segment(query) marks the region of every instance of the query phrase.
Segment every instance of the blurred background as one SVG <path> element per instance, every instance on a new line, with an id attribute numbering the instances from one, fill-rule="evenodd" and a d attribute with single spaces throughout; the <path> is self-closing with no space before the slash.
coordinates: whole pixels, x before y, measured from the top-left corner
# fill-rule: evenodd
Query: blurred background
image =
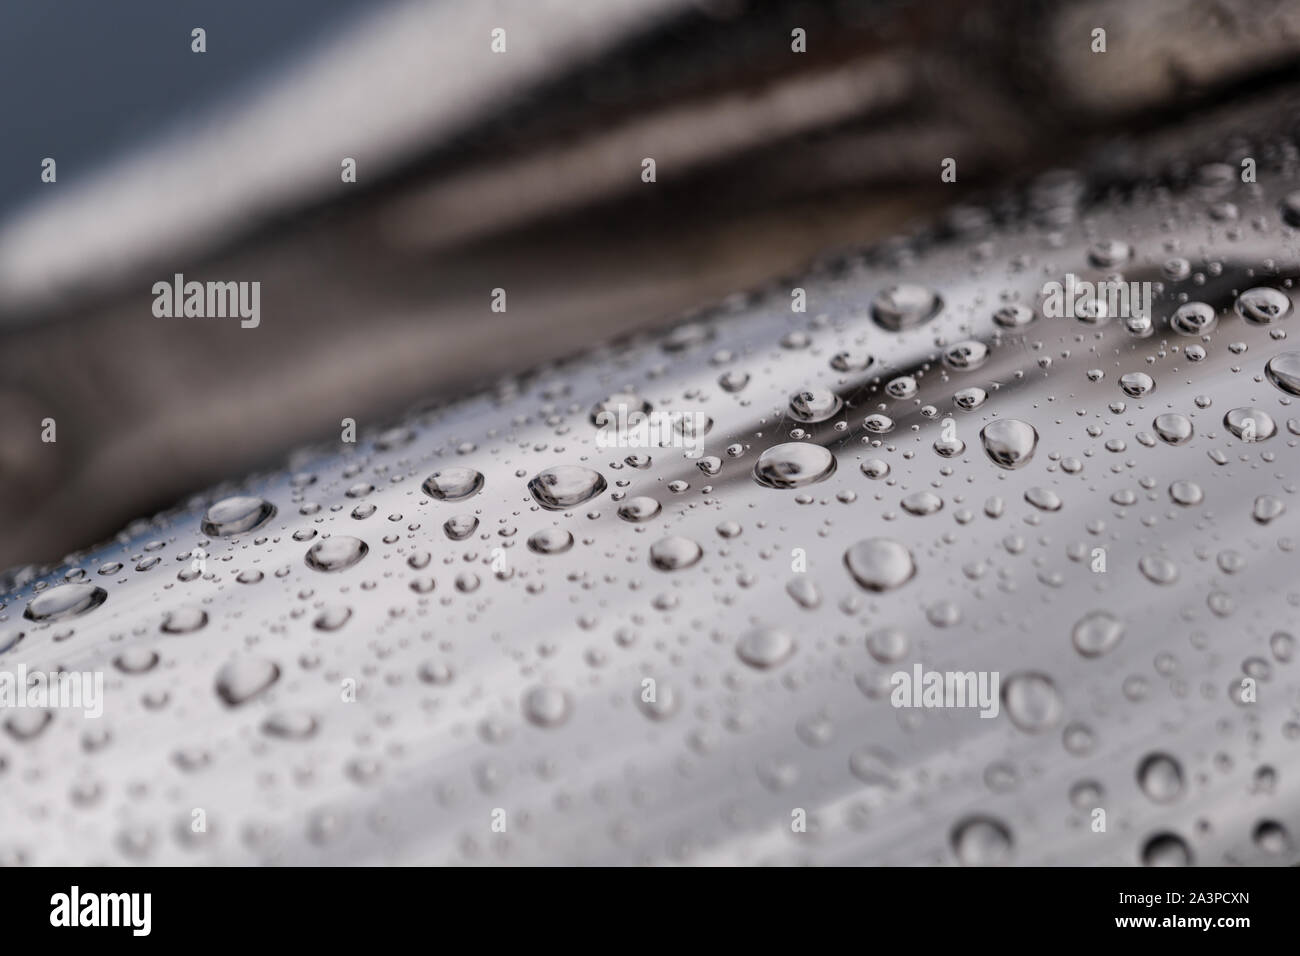
<path id="1" fill-rule="evenodd" d="M 433 0 L 131 1 L 57 0 L 0 7 L 0 477 L 0 566 L 51 561 L 215 481 L 278 462 L 299 442 L 337 439 L 344 416 L 371 432 L 413 402 L 448 398 L 636 329 L 662 324 L 842 250 L 920 227 L 943 209 L 950 229 L 973 227 L 962 201 L 1055 167 L 1087 167 L 1095 182 L 1120 186 L 1158 163 L 1191 174 L 1202 139 L 1295 131 L 1300 4 L 1266 0 L 1041 1 Z M 155 319 L 151 286 L 180 272 L 188 279 L 261 282 L 261 325 L 246 330 L 234 319 Z M 958 182 L 940 183 L 940 162 L 957 159 Z M 42 419 L 57 420 L 57 443 L 40 441 Z M 491 311 L 494 288 L 507 290 L 508 311 Z M 342 159 L 356 160 L 357 182 L 341 181 Z M 57 160 L 57 181 L 41 182 L 44 158 Z M 641 181 L 643 158 L 656 159 L 656 182 Z M 192 52 L 192 29 L 205 30 L 206 53 Z M 1106 30 L 1106 53 L 1092 52 L 1094 29 Z M 806 53 L 791 50 L 794 30 L 805 31 Z M 496 28 L 505 30 L 505 53 L 490 49 Z"/>

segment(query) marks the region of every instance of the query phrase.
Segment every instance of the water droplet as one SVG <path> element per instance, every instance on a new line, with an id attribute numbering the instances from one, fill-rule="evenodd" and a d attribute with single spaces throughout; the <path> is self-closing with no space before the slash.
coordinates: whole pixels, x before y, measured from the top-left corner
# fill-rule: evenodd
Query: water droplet
<path id="1" fill-rule="evenodd" d="M 919 326 L 933 319 L 942 308 L 943 302 L 939 295 L 924 287 L 911 284 L 903 284 L 886 289 L 876 295 L 871 304 L 871 312 L 875 321 L 884 328 L 894 331 L 904 331 Z"/>
<path id="2" fill-rule="evenodd" d="M 1138 398 L 1148 394 L 1155 388 L 1155 383 L 1151 376 L 1142 372 L 1131 372 L 1123 375 L 1118 379 L 1121 390 L 1128 396 Z"/>
<path id="3" fill-rule="evenodd" d="M 1142 792 L 1155 803 L 1165 804 L 1174 802 L 1181 794 L 1185 785 L 1181 765 L 1172 757 L 1163 753 L 1154 753 L 1146 756 L 1140 763 L 1137 770 L 1137 779 Z"/>
<path id="4" fill-rule="evenodd" d="M 1256 498 L 1252 510 L 1252 516 L 1259 524 L 1267 524 L 1284 513 L 1286 509 L 1284 502 L 1272 495 L 1261 495 Z"/>
<path id="5" fill-rule="evenodd" d="M 649 553 L 651 564 L 657 569 L 667 571 L 678 570 L 692 566 L 702 558 L 702 550 L 699 544 L 688 538 L 675 536 L 662 539 L 651 545 Z"/>
<path id="6" fill-rule="evenodd" d="M 950 368 L 957 371 L 968 371 L 977 369 L 986 364 L 989 354 L 989 349 L 985 344 L 977 340 L 968 340 L 950 346 L 943 352 L 943 362 Z"/>
<path id="7" fill-rule="evenodd" d="M 1181 445 L 1190 440 L 1193 434 L 1193 426 L 1189 419 L 1178 413 L 1166 413 L 1156 417 L 1153 422 L 1153 427 L 1161 440 L 1172 445 Z"/>
<path id="8" fill-rule="evenodd" d="M 598 496 L 606 490 L 608 484 L 600 473 L 586 467 L 573 465 L 557 465 L 539 472 L 528 484 L 528 490 L 541 506 L 549 510 L 561 510 L 575 506 Z"/>
<path id="9" fill-rule="evenodd" d="M 154 650 L 137 647 L 126 650 L 113 659 L 114 666 L 124 674 L 139 674 L 149 672 L 159 663 L 160 657 Z"/>
<path id="10" fill-rule="evenodd" d="M 1025 672 L 1013 675 L 1007 679 L 1002 689 L 1003 702 L 1010 719 L 1020 729 L 1030 733 L 1039 733 L 1050 729 L 1058 723 L 1063 711 L 1063 703 L 1055 684 L 1046 674 L 1035 672 Z"/>
<path id="11" fill-rule="evenodd" d="M 1275 421 L 1266 411 L 1257 408 L 1243 407 L 1230 410 L 1224 417 L 1224 424 L 1235 437 L 1249 441 L 1263 441 L 1276 434 L 1277 428 Z"/>
<path id="12" fill-rule="evenodd" d="M 1274 356 L 1267 363 L 1265 368 L 1266 376 L 1273 385 L 1283 391 L 1293 395 L 1300 395 L 1300 352 L 1284 352 Z"/>
<path id="13" fill-rule="evenodd" d="M 275 506 L 262 498 L 249 496 L 228 497 L 209 506 L 201 524 L 201 529 L 204 534 L 211 536 L 229 536 L 253 530 L 267 521 L 277 513 Z"/>
<path id="14" fill-rule="evenodd" d="M 280 675 L 280 669 L 275 663 L 267 659 L 251 657 L 241 657 L 226 663 L 218 672 L 216 680 L 216 692 L 226 705 L 232 707 L 242 705 L 268 688 L 277 681 Z"/>
<path id="15" fill-rule="evenodd" d="M 779 489 L 786 489 L 802 487 L 828 478 L 835 472 L 837 465 L 834 455 L 821 445 L 793 442 L 780 444 L 767 449 L 757 459 L 753 473 L 754 480 L 762 486 Z"/>
<path id="16" fill-rule="evenodd" d="M 1213 307 L 1203 302 L 1193 301 L 1180 305 L 1169 319 L 1171 328 L 1180 335 L 1195 337 L 1212 333 L 1217 326 L 1218 320 Z"/>
<path id="17" fill-rule="evenodd" d="M 313 621 L 313 625 L 317 630 L 333 632 L 341 628 L 352 618 L 352 610 L 345 606 L 334 606 L 322 609 Z"/>
<path id="18" fill-rule="evenodd" d="M 1125 263 L 1132 257 L 1133 251 L 1129 244 L 1119 239 L 1109 239 L 1096 242 L 1088 250 L 1087 256 L 1090 264 L 1099 268 L 1108 269 L 1114 269 Z"/>
<path id="19" fill-rule="evenodd" d="M 907 653 L 910 647 L 910 642 L 905 632 L 900 629 L 892 627 L 886 627 L 871 632 L 866 639 L 867 650 L 874 659 L 881 663 L 894 663 L 902 659 Z"/>
<path id="20" fill-rule="evenodd" d="M 984 816 L 972 816 L 964 819 L 954 827 L 950 835 L 950 840 L 954 854 L 963 866 L 997 866 L 1009 863 L 1013 853 L 1013 841 L 1011 833 L 1007 826 L 995 818 Z"/>
<path id="21" fill-rule="evenodd" d="M 652 411 L 652 404 L 632 392 L 613 394 L 600 401 L 592 408 L 590 416 L 591 424 L 599 426 L 611 426 L 634 414 L 647 415 Z"/>
<path id="22" fill-rule="evenodd" d="M 875 361 L 871 354 L 861 351 L 842 351 L 837 353 L 831 358 L 830 365 L 835 371 L 845 372 L 862 371 L 868 369 Z"/>
<path id="23" fill-rule="evenodd" d="M 315 570 L 325 572 L 337 572 L 355 565 L 366 556 L 370 547 L 361 539 L 344 535 L 333 535 L 330 537 L 319 540 L 308 549 L 305 559 L 308 566 Z"/>
<path id="24" fill-rule="evenodd" d="M 928 491 L 921 491 L 905 497 L 901 502 L 902 508 L 910 514 L 918 516 L 924 516 L 934 514 L 943 508 L 943 500 L 937 495 Z"/>
<path id="25" fill-rule="evenodd" d="M 790 399 L 789 408 L 791 417 L 800 422 L 809 423 L 821 422 L 830 419 L 840 411 L 843 406 L 843 402 L 840 397 L 830 390 L 818 388 L 810 388 L 797 393 Z"/>
<path id="26" fill-rule="evenodd" d="M 269 716 L 262 725 L 262 732 L 269 736 L 287 740 L 297 740 L 306 739 L 314 735 L 319 725 L 317 720 L 310 712 L 299 710 L 279 711 Z"/>
<path id="27" fill-rule="evenodd" d="M 570 550 L 574 543 L 573 535 L 566 530 L 557 528 L 546 528 L 538 531 L 531 535 L 527 542 L 528 548 L 537 554 L 550 555 L 561 554 Z"/>
<path id="28" fill-rule="evenodd" d="M 1145 577 L 1153 583 L 1161 585 L 1170 585 L 1177 581 L 1179 574 L 1177 566 L 1170 559 L 1158 554 L 1149 554 L 1142 557 L 1139 562 L 1139 568 Z"/>
<path id="29" fill-rule="evenodd" d="M 1145 844 L 1141 852 L 1142 861 L 1145 866 L 1158 867 L 1178 867 L 1191 865 L 1192 859 L 1191 850 L 1183 839 L 1174 833 L 1164 832 L 1153 835 Z"/>
<path id="30" fill-rule="evenodd" d="M 94 585 L 73 583 L 53 587 L 37 595 L 28 603 L 23 616 L 32 621 L 53 621 L 84 614 L 102 605 L 107 600 L 107 590 Z"/>
<path id="31" fill-rule="evenodd" d="M 878 592 L 893 590 L 903 585 L 915 575 L 916 567 L 911 554 L 906 547 L 894 540 L 883 538 L 871 538 L 860 541 L 849 548 L 844 555 L 845 564 L 856 582 L 863 588 Z"/>
<path id="32" fill-rule="evenodd" d="M 766 669 L 774 667 L 785 661 L 794 653 L 795 647 L 793 640 L 784 632 L 773 628 L 759 628 L 749 632 L 740 639 L 736 646 L 736 653 L 743 662 L 758 669 Z"/>
<path id="33" fill-rule="evenodd" d="M 1284 196 L 1279 205 L 1283 220 L 1289 226 L 1300 228 L 1300 191 L 1295 191 Z"/>
<path id="34" fill-rule="evenodd" d="M 638 523 L 650 520 L 661 512 L 661 504 L 655 499 L 648 496 L 638 496 L 626 500 L 619 507 L 617 512 L 619 517 L 629 522 Z"/>
<path id="35" fill-rule="evenodd" d="M 864 427 L 873 434 L 885 434 L 891 432 L 896 427 L 893 419 L 888 416 L 878 413 L 867 416 L 864 420 Z"/>
<path id="36" fill-rule="evenodd" d="M 1002 468 L 1010 470 L 1020 468 L 1030 461 L 1036 448 L 1039 436 L 1033 426 L 1021 420 L 1008 418 L 999 418 L 985 425 L 980 434 L 984 450 L 991 461 Z"/>
<path id="37" fill-rule="evenodd" d="M 1124 624 L 1108 611 L 1094 611 L 1081 618 L 1075 625 L 1072 632 L 1072 641 L 1079 654 L 1088 658 L 1095 658 L 1106 654 L 1119 644 L 1124 634 Z"/>
<path id="38" fill-rule="evenodd" d="M 473 534 L 479 525 L 479 520 L 475 515 L 466 514 L 451 517 L 444 522 L 443 529 L 447 537 L 452 540 L 463 540 Z"/>
<path id="39" fill-rule="evenodd" d="M 1292 843 L 1288 832 L 1283 824 L 1275 820 L 1261 820 L 1253 830 L 1252 838 L 1258 848 L 1270 854 L 1282 854 L 1290 852 Z"/>
<path id="40" fill-rule="evenodd" d="M 1004 329 L 1017 329 L 1022 328 L 1034 320 L 1035 314 L 1033 310 L 1022 304 L 1009 304 L 998 309 L 993 316 L 994 323 Z"/>
<path id="41" fill-rule="evenodd" d="M 876 480 L 882 479 L 888 476 L 891 470 L 888 463 L 880 459 L 872 459 L 864 460 L 859 468 L 866 477 Z"/>
<path id="42" fill-rule="evenodd" d="M 472 496 L 480 491 L 484 485 L 484 476 L 478 471 L 468 467 L 452 466 L 435 472 L 428 476 L 422 484 L 423 491 L 433 499 L 443 501 L 458 501 Z"/>
<path id="43" fill-rule="evenodd" d="M 813 610 L 821 605 L 821 595 L 815 583 L 804 574 L 793 578 L 787 583 L 786 590 L 790 597 L 803 608 Z"/>
<path id="44" fill-rule="evenodd" d="M 561 725 L 569 718 L 572 708 L 571 699 L 565 691 L 551 686 L 539 685 L 529 690 L 524 697 L 523 709 L 528 720 L 536 726 L 547 728 Z"/>
<path id="45" fill-rule="evenodd" d="M 893 379 L 886 385 L 885 390 L 890 397 L 901 400 L 910 399 L 917 394 L 919 387 L 914 376 L 900 376 Z"/>
<path id="46" fill-rule="evenodd" d="M 1255 287 L 1247 290 L 1239 295 L 1234 304 L 1234 308 L 1241 317 L 1252 324 L 1265 325 L 1275 322 L 1287 316 L 1291 309 L 1291 302 L 1288 296 L 1279 290 L 1269 287 Z"/>
<path id="47" fill-rule="evenodd" d="M 1038 487 L 1032 487 L 1025 492 L 1024 497 L 1027 502 L 1042 511 L 1053 512 L 1060 510 L 1064 504 L 1057 493 L 1048 488 Z"/>

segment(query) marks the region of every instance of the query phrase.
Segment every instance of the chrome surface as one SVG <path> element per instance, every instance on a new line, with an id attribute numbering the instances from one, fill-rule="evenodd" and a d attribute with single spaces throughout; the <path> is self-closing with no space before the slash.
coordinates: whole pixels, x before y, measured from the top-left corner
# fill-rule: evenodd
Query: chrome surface
<path id="1" fill-rule="evenodd" d="M 1260 185 L 1240 184 L 1237 153 L 1177 189 L 1145 185 L 1095 201 L 1081 177 L 1056 173 L 1000 207 L 957 211 L 942 231 L 822 262 L 810 275 L 732 298 L 665 335 L 633 338 L 363 434 L 355 447 L 301 451 L 285 470 L 216 489 L 48 572 L 22 571 L 0 617 L 0 668 L 105 672 L 105 715 L 96 721 L 62 710 L 34 736 L 0 733 L 0 852 L 7 861 L 82 863 L 1086 864 L 1295 862 L 1300 813 L 1300 680 L 1292 649 L 1297 613 L 1297 415 L 1293 398 L 1265 377 L 1268 359 L 1294 349 L 1295 312 L 1267 326 L 1248 323 L 1232 308 L 1240 291 L 1267 285 L 1294 302 L 1300 245 L 1279 206 L 1299 185 L 1290 144 L 1257 150 Z M 945 670 L 1044 675 L 1055 692 L 1005 700 L 998 715 L 891 707 L 888 677 L 915 664 Z M 703 411 L 712 421 L 701 461 L 674 447 L 652 448 L 644 468 L 624 462 L 636 449 L 599 448 L 592 409 L 624 392 L 672 415 Z M 1145 338 L 1117 318 L 1099 324 L 1041 315 L 1040 290 L 1068 274 L 1161 283 Z M 762 487 L 753 476 L 761 452 L 787 441 L 829 448 L 838 467 L 826 479 L 795 488 Z M 915 561 L 915 576 L 886 591 L 859 587 L 844 558 L 858 541 L 898 541 Z M 551 466 L 582 466 L 603 476 L 605 491 L 563 511 L 542 508 L 527 485 Z M 902 283 L 936 292 L 944 304 L 934 319 L 894 332 L 872 319 L 872 301 Z M 48 624 L 23 619 L 36 590 L 68 579 L 106 589 L 102 605 Z M 998 467 L 982 449 L 981 428 L 1005 418 L 1029 422 L 1040 436 L 1031 459 L 1015 470 Z M 277 513 L 251 532 L 211 537 L 200 528 L 207 507 L 235 494 L 268 500 Z M 1102 610 L 1123 624 L 1123 637 L 1107 654 L 1085 658 L 1071 643 L 1076 623 Z M 421 487 L 431 473 L 464 466 L 482 473 L 482 490 L 460 501 L 436 500 Z M 1167 318 L 1184 297 L 1214 306 L 1218 327 L 1204 338 L 1174 334 Z M 802 389 L 833 389 L 844 409 L 819 424 L 795 420 L 790 399 Z M 1267 411 L 1277 434 L 1248 444 L 1228 431 L 1224 416 L 1243 406 Z M 356 564 L 328 573 L 308 565 L 308 550 L 326 540 L 326 563 L 346 535 L 369 546 Z M 699 544 L 698 562 L 665 572 L 650 557 L 656 543 L 673 537 Z M 989 346 L 983 366 L 959 371 L 941 356 L 963 340 Z M 1192 438 L 1176 446 L 1157 438 L 1156 416 L 1173 413 L 1192 422 Z M 217 690 L 234 682 L 277 673 L 271 684 L 233 707 Z M 639 524 L 619 517 L 619 506 L 640 495 L 657 499 L 663 510 Z M 1018 331 L 998 328 L 993 313 L 1018 302 L 1037 316 Z M 202 610 L 207 623 L 183 634 L 164 631 L 164 620 L 186 609 Z M 1101 269 L 1099 241 L 1131 245 L 1132 261 Z M 1132 398 L 1118 384 L 1127 372 L 1151 375 L 1155 391 Z M 940 510 L 918 517 L 902 501 L 925 491 L 943 501 Z M 947 458 L 935 451 L 949 417 L 965 449 Z M 982 407 L 960 411 L 953 393 L 976 386 L 989 394 Z M 904 374 L 916 377 L 916 396 L 895 400 L 883 387 Z M 839 352 L 874 357 L 864 371 L 833 368 Z M 1266 524 L 1252 516 L 1262 495 L 1286 506 Z M 475 532 L 453 541 L 443 523 L 471 514 Z M 1189 260 L 1190 276 L 1171 282 L 1161 271 L 1176 256 Z M 315 729 L 300 740 L 268 733 L 267 722 Z M 1259 680 L 1254 704 L 1232 699 L 1247 673 Z M 1175 482 L 1199 485 L 1199 504 L 1175 503 Z M 861 468 L 871 458 L 889 463 L 889 476 L 873 480 Z M 689 564 L 692 548 L 675 541 L 658 549 Z M 873 413 L 895 421 L 887 435 L 863 427 Z M 792 288 L 807 290 L 807 313 L 791 312 Z M 641 703 L 644 679 L 656 681 L 657 706 Z M 776 664 L 751 667 L 755 639 Z M 185 581 L 199 547 L 207 572 Z M 1106 810 L 1106 832 L 1091 829 L 1093 808 Z M 207 832 L 193 833 L 194 809 L 205 811 Z M 808 832 L 791 832 L 801 808 Z"/>

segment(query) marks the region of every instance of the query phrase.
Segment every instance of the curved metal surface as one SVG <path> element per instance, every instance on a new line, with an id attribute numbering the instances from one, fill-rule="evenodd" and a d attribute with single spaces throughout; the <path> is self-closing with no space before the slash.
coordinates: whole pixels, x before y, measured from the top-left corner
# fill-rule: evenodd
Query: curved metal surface
<path id="1" fill-rule="evenodd" d="M 45 574 L 23 573 L 0 618 L 0 666 L 105 673 L 104 717 L 59 710 L 47 724 L 10 724 L 0 743 L 7 798 L 0 807 L 3 858 L 36 863 L 305 863 L 1086 864 L 1295 862 L 1300 810 L 1298 679 L 1293 647 L 1298 589 L 1295 400 L 1264 375 L 1269 358 L 1290 350 L 1294 317 L 1253 325 L 1233 308 L 1242 290 L 1271 286 L 1293 302 L 1299 247 L 1278 206 L 1296 187 L 1294 146 L 1259 150 L 1260 185 L 1241 185 L 1234 154 L 1180 191 L 1150 185 L 1083 205 L 1084 182 L 1058 174 L 1004 205 L 949 216 L 947 237 L 926 236 L 827 262 L 808 276 L 734 298 L 662 337 L 632 339 L 407 419 L 348 448 L 300 453 L 286 470 L 213 491 Z M 1134 335 L 1119 318 L 1099 323 L 1041 315 L 1042 285 L 1065 275 L 1157 282 L 1152 334 Z M 646 451 L 600 447 L 592 409 L 626 392 L 671 415 L 700 412 L 712 419 L 700 460 L 673 446 Z M 1003 692 L 999 714 L 892 706 L 890 676 L 919 664 L 928 670 L 997 673 Z M 783 442 L 828 449 L 838 467 L 824 479 L 796 488 L 763 487 L 753 476 L 761 453 Z M 897 542 L 915 563 L 915 576 L 874 591 L 857 584 L 845 554 L 871 538 Z M 529 480 L 555 465 L 594 469 L 608 486 L 588 501 L 550 511 L 529 491 Z M 883 291 L 912 283 L 943 298 L 937 317 L 898 333 L 872 318 Z M 267 500 L 277 512 L 253 531 L 218 537 L 200 530 L 205 507 L 235 493 Z M 997 467 L 980 442 L 984 425 L 1008 418 L 1030 423 L 1040 436 L 1031 459 L 1016 470 Z M 105 590 L 101 605 L 48 623 L 23 618 L 31 599 L 68 581 Z M 1123 628 L 1119 642 L 1096 657 L 1075 650 L 1075 626 L 1103 610 Z M 1218 327 L 1208 336 L 1175 335 L 1167 317 L 1185 299 L 1213 305 Z M 483 488 L 463 501 L 437 500 L 423 483 L 456 467 L 479 471 Z M 1261 408 L 1277 423 L 1276 435 L 1244 443 L 1224 423 L 1236 408 Z M 821 423 L 797 421 L 800 390 L 831 390 L 845 407 Z M 345 535 L 366 542 L 366 555 L 338 572 L 313 568 L 307 554 L 337 561 Z M 1155 437 L 1160 415 L 1185 415 L 1194 434 L 1176 446 Z M 1023 329 L 1000 329 L 992 314 L 1012 303 L 1037 312 Z M 943 355 L 962 341 L 988 346 L 987 362 L 962 370 L 961 354 Z M 1132 371 L 1151 375 L 1154 391 L 1130 397 L 1118 380 Z M 618 513 L 639 495 L 662 507 L 639 523 Z M 1130 245 L 1132 260 L 1099 267 L 1110 239 Z M 443 524 L 462 515 L 477 519 L 475 532 L 454 541 Z M 961 411 L 953 396 L 968 387 L 988 392 L 981 407 Z M 917 394 L 894 399 L 885 385 L 913 375 Z M 1266 523 L 1254 516 L 1263 495 L 1286 508 Z M 947 418 L 964 450 L 938 454 Z M 893 419 L 888 434 L 865 429 L 869 414 Z M 1186 279 L 1163 272 L 1173 257 L 1189 260 Z M 1239 701 L 1242 677 L 1255 678 L 1257 700 Z M 807 312 L 792 312 L 793 288 L 806 290 Z M 885 478 L 863 472 L 869 459 L 888 463 Z"/>

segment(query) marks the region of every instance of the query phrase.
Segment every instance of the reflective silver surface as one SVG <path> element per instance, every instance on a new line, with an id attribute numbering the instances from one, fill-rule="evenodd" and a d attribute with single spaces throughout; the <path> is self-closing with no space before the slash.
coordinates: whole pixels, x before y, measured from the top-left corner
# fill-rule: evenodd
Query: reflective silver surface
<path id="1" fill-rule="evenodd" d="M 0 667 L 105 672 L 105 715 L 97 721 L 63 710 L 38 732 L 0 735 L 2 857 L 36 863 L 381 863 L 1014 864 L 1295 863 L 1300 812 L 1300 718 L 1294 640 L 1297 603 L 1296 406 L 1264 371 L 1292 342 L 1298 242 L 1278 206 L 1297 186 L 1293 147 L 1258 152 L 1260 185 L 1241 185 L 1237 154 L 1177 191 L 1149 187 L 1087 205 L 1083 180 L 1059 173 L 999 209 L 958 211 L 945 240 L 900 241 L 728 302 L 663 336 L 631 340 L 368 433 L 353 447 L 298 454 L 286 470 L 213 491 L 43 575 L 22 572 L 3 609 Z M 1066 276 L 1158 283 L 1149 336 L 1132 333 L 1122 317 L 1098 323 L 1041 315 L 1040 290 Z M 623 394 L 675 416 L 701 411 L 713 421 L 702 450 L 600 448 L 592 411 Z M 998 673 L 1004 693 L 999 715 L 891 706 L 890 674 L 924 669 Z M 761 453 L 785 442 L 830 449 L 834 472 L 797 487 L 766 487 L 754 478 Z M 105 589 L 103 604 L 45 624 L 23 618 L 36 590 L 68 580 Z M 570 507 L 543 508 L 528 483 L 560 465 L 598 472 L 605 490 Z M 238 494 L 270 502 L 276 513 L 254 530 L 219 537 L 200 528 L 209 505 Z M 1273 324 L 1247 323 L 1233 304 L 1253 287 L 1280 289 L 1293 308 Z M 1167 317 L 1185 300 L 1212 305 L 1218 326 L 1206 337 L 1171 332 Z M 1246 443 L 1224 424 L 1241 407 L 1266 411 L 1277 433 Z M 980 431 L 1014 418 L 1039 435 L 1027 462 L 1023 430 L 994 428 L 996 465 Z M 565 470 L 546 486 L 551 494 L 595 489 L 586 476 Z M 1022 329 L 999 328 L 993 313 L 1019 303 L 1035 313 Z M 218 508 L 212 528 L 239 527 L 257 501 Z M 619 517 L 619 508 L 644 495 L 662 509 L 640 522 Z M 937 315 L 912 326 L 906 312 L 932 294 L 943 300 Z M 1155 382 L 1148 395 L 1126 395 L 1120 376 L 1142 372 Z M 473 516 L 476 530 L 456 541 L 443 524 Z M 916 395 L 894 399 L 884 386 L 908 375 Z M 988 399 L 966 411 L 953 398 L 977 387 Z M 1239 701 L 1244 676 L 1256 680 L 1256 702 Z M 788 464 L 817 458 L 786 450 L 768 454 Z M 792 289 L 806 290 L 807 312 L 792 312 Z M 1175 445 L 1177 419 L 1184 416 L 1193 433 Z"/>

